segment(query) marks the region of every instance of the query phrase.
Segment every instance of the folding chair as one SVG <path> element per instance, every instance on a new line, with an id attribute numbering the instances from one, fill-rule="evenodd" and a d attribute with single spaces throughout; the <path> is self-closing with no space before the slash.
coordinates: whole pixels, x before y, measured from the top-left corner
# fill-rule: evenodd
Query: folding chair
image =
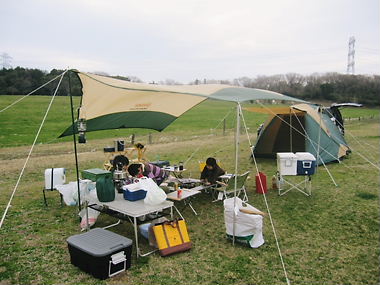
<path id="1" fill-rule="evenodd" d="M 199 169 L 201 173 L 206 165 L 206 162 L 202 161 L 199 161 Z"/>
<path id="2" fill-rule="evenodd" d="M 199 161 L 199 169 L 201 173 L 206 165 L 206 162 L 202 161 Z M 222 164 L 219 160 L 217 160 L 217 164 L 220 165 L 218 166 L 225 170 L 223 166 L 223 162 Z"/>
<path id="3" fill-rule="evenodd" d="M 219 187 L 214 188 L 215 192 L 219 192 L 218 198 L 228 198 L 228 195 L 234 194 L 235 190 L 235 175 L 234 175 L 229 179 L 227 184 L 219 182 L 217 183 L 223 186 Z M 237 197 L 241 195 L 242 195 L 242 200 L 245 202 L 249 201 L 248 200 L 247 194 L 246 192 L 245 183 L 247 179 L 250 172 L 248 171 L 244 173 L 244 174 L 236 176 L 236 195 Z"/>

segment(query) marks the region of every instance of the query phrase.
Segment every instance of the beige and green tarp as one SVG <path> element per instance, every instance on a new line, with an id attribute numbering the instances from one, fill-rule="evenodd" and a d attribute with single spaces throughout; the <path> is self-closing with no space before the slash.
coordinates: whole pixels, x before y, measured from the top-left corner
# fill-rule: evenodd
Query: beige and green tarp
<path id="1" fill-rule="evenodd" d="M 304 101 L 271 91 L 258 89 L 218 84 L 186 85 L 163 85 L 136 83 L 93 74 L 75 71 L 81 81 L 83 94 L 79 114 L 80 119 L 85 119 L 87 124 L 87 132 L 99 130 L 126 128 L 146 128 L 161 131 L 181 115 L 193 107 L 208 99 L 213 99 L 234 102 L 238 103 L 242 102 L 260 100 L 268 100 L 302 102 Z M 68 127 L 60 137 L 70 135 L 73 133 L 73 127 Z M 77 125 L 75 122 L 74 127 L 74 131 L 77 132 Z"/>

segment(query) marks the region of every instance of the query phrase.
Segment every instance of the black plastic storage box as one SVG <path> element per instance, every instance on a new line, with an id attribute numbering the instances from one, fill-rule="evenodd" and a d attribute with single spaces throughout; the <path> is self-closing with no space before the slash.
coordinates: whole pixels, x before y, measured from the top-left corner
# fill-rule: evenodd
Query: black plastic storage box
<path id="1" fill-rule="evenodd" d="M 132 240 L 107 230 L 100 228 L 95 228 L 85 233 L 74 235 L 68 238 L 67 240 L 71 263 L 86 272 L 100 279 L 106 279 L 124 271 L 130 268 L 131 264 Z"/>

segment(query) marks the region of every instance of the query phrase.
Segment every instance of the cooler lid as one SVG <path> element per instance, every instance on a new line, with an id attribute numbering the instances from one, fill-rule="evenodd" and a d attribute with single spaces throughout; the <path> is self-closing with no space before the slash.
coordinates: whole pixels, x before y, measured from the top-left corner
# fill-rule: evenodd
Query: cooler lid
<path id="1" fill-rule="evenodd" d="M 284 159 L 289 159 L 287 158 L 293 159 L 297 159 L 297 157 L 294 153 L 290 152 L 280 152 L 278 153 L 277 154 L 277 158 Z"/>
<path id="2" fill-rule="evenodd" d="M 84 170 L 82 171 L 85 172 L 90 173 L 98 175 L 99 174 L 109 174 L 112 172 L 103 169 L 95 168 L 94 169 L 90 169 Z"/>
<path id="3" fill-rule="evenodd" d="M 312 154 L 308 152 L 296 152 L 297 160 L 310 160 L 315 161 L 316 159 L 313 154 Z"/>
<path id="4" fill-rule="evenodd" d="M 129 246 L 132 244 L 132 240 L 125 237 L 102 228 L 96 228 L 84 233 L 72 236 L 67 239 L 68 244 L 85 252 L 94 256 L 104 256 L 115 252 L 119 250 Z"/>

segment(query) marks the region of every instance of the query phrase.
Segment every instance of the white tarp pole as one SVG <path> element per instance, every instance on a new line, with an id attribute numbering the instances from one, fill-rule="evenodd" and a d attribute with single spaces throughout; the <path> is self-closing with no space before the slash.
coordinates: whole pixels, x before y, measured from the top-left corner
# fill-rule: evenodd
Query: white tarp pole
<path id="1" fill-rule="evenodd" d="M 235 212 L 236 202 L 237 180 L 238 170 L 238 162 L 239 158 L 238 154 L 239 150 L 239 146 L 240 126 L 240 105 L 241 104 L 237 103 L 236 114 L 236 125 L 235 144 L 235 161 L 234 180 L 234 205 L 233 224 L 233 246 L 235 243 L 235 228 L 236 216 Z"/>

